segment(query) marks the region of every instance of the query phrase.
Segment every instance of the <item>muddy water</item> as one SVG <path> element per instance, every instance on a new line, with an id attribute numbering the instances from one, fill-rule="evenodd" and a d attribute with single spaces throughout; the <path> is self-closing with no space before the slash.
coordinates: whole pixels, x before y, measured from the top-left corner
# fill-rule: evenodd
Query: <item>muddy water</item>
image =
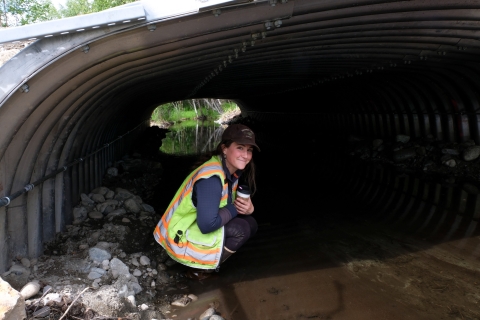
<path id="1" fill-rule="evenodd" d="M 302 158 L 301 169 L 294 170 L 290 149 L 279 146 L 255 155 L 258 166 L 258 192 L 253 198 L 255 209 L 254 216 L 259 224 L 258 234 L 221 266 L 220 272 L 202 282 L 188 281 L 189 288 L 178 293 L 193 293 L 200 299 L 184 308 L 172 307 L 169 317 L 177 319 L 197 318 L 211 303 L 215 303 L 223 317 L 228 320 L 287 319 L 480 319 L 480 239 L 478 235 L 446 241 L 438 233 L 434 240 L 422 234 L 408 234 L 401 227 L 371 219 L 375 214 L 344 194 L 340 195 L 330 188 L 331 184 L 315 174 L 319 165 L 315 158 Z M 177 266 L 169 272 L 183 272 L 182 266 Z M 191 164 L 185 159 L 183 166 Z"/>
<path id="2" fill-rule="evenodd" d="M 298 220 L 265 223 L 260 226 L 257 236 L 225 263 L 214 277 L 200 282 L 190 282 L 190 291 L 199 296 L 200 300 L 183 309 L 171 310 L 181 319 L 197 316 L 212 302 L 217 302 L 225 319 L 439 319 L 480 319 L 479 261 L 475 257 L 464 255 L 461 250 L 471 252 L 469 246 L 479 245 L 480 238 L 471 238 L 467 242 L 457 241 L 435 245 L 361 220 L 336 219 L 334 210 L 329 212 L 330 218 L 325 220 L 325 212 L 318 210 L 318 216 L 310 215 Z"/>

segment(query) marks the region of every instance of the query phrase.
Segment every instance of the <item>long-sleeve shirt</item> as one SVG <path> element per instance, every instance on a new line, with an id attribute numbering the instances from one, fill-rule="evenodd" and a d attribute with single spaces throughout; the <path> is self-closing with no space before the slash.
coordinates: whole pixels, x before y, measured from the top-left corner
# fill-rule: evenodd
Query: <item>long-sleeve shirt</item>
<path id="1" fill-rule="evenodd" d="M 243 171 L 238 169 L 234 174 L 231 175 L 225 164 L 225 159 L 222 159 L 223 168 L 226 176 L 226 180 L 222 182 L 218 176 L 213 176 L 207 179 L 201 179 L 194 184 L 192 196 L 192 200 L 197 209 L 197 223 L 201 232 L 205 234 L 218 229 L 227 223 L 232 219 L 237 216 L 238 212 L 233 204 L 232 193 L 232 187 L 234 183 L 240 176 Z M 222 197 L 222 187 L 224 183 L 228 183 L 228 196 L 227 205 L 219 209 L 219 205 Z"/>

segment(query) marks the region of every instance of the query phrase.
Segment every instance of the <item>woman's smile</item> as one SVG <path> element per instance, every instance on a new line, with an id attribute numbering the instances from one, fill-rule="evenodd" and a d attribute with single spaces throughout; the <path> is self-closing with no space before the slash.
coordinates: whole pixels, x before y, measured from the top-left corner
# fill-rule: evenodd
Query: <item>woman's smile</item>
<path id="1" fill-rule="evenodd" d="M 228 169 L 231 174 L 238 170 L 243 170 L 252 158 L 253 146 L 244 144 L 239 144 L 235 142 L 231 142 L 233 143 L 227 148 L 226 146 L 223 150 L 224 155 L 226 160 L 226 165 Z"/>

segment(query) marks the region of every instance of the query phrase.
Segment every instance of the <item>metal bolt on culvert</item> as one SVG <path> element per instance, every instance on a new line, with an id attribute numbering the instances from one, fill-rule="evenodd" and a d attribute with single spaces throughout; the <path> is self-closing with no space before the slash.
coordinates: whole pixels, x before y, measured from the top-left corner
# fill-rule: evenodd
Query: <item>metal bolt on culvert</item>
<path id="1" fill-rule="evenodd" d="M 153 25 L 148 25 L 147 28 L 150 32 L 152 32 L 156 30 L 156 25 L 155 25 L 151 24 Z"/>
<path id="2" fill-rule="evenodd" d="M 21 86 L 20 91 L 24 93 L 28 93 L 29 92 L 29 88 L 28 84 L 25 84 Z"/>
<path id="3" fill-rule="evenodd" d="M 280 28 L 282 24 L 282 20 L 276 20 L 274 23 L 275 27 L 279 28 L 279 26 Z"/>

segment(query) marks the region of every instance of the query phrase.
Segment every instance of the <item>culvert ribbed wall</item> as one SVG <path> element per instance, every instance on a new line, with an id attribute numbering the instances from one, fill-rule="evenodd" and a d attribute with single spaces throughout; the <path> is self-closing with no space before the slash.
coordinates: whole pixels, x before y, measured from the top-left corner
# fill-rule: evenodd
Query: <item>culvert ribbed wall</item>
<path id="1" fill-rule="evenodd" d="M 7 268 L 12 257 L 19 255 L 34 257 L 42 254 L 42 245 L 72 221 L 71 212 L 81 193 L 99 185 L 108 165 L 129 151 L 135 138 L 145 129 L 151 112 L 159 103 L 197 97 L 233 98 L 240 102 L 243 112 L 258 123 L 277 123 L 282 133 L 303 148 L 317 148 L 301 156 L 322 156 L 321 140 L 339 146 L 347 143 L 347 137 L 351 135 L 388 140 L 401 133 L 416 138 L 431 136 L 440 141 L 461 143 L 471 139 L 480 145 L 478 113 L 479 106 L 480 70 L 478 62 L 479 44 L 479 3 L 474 1 L 278 1 L 274 7 L 268 2 L 237 3 L 214 14 L 209 9 L 190 16 L 147 24 L 157 26 L 153 32 L 145 23 L 123 29 L 72 35 L 62 35 L 37 41 L 0 69 L 0 76 L 3 80 L 0 113 L 0 196 L 7 197 L 44 176 L 68 166 L 66 170 L 0 208 L 0 271 Z M 413 230 L 441 231 L 448 236 L 470 236 L 476 232 L 478 195 L 464 192 L 458 187 L 423 181 L 412 173 L 397 175 L 393 169 L 358 160 L 339 152 L 327 157 L 331 163 L 325 173 L 336 172 L 333 186 L 358 198 L 365 206 L 374 205 L 379 215 L 394 222 L 403 223 Z M 266 142 L 277 139 L 271 132 L 259 132 Z M 306 126 L 305 130 L 287 130 L 295 126 Z M 22 92 L 21 86 L 28 84 L 28 92 Z M 22 79 L 6 83 L 6 79 Z"/>

